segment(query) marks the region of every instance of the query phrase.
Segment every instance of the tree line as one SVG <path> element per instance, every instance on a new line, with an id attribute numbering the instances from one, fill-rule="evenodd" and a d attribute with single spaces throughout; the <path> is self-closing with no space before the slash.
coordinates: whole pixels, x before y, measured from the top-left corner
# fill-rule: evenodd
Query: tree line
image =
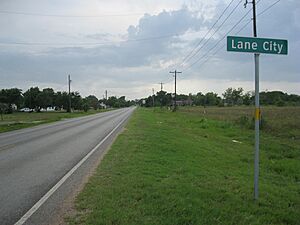
<path id="1" fill-rule="evenodd" d="M 217 93 L 211 92 L 204 94 L 200 92 L 196 94 L 191 94 L 187 95 L 181 94 L 177 95 L 176 100 L 177 105 L 213 106 L 225 106 L 248 105 L 253 105 L 255 100 L 254 97 L 254 92 L 244 92 L 243 88 L 227 88 L 220 97 Z M 268 92 L 260 92 L 260 104 L 263 105 L 289 106 L 300 106 L 300 95 L 290 94 L 284 93 L 280 91 L 272 91 Z M 147 107 L 158 106 L 170 106 L 170 107 L 174 105 L 174 96 L 172 93 L 168 93 L 164 91 L 161 91 L 156 93 L 156 94 L 140 100 L 139 104 Z"/>
<path id="2" fill-rule="evenodd" d="M 42 109 L 46 109 L 49 107 L 54 107 L 58 110 L 67 110 L 69 107 L 69 94 L 64 91 L 59 91 L 55 92 L 52 88 L 45 88 L 41 90 L 37 87 L 32 87 L 23 93 L 22 90 L 17 88 L 5 89 L 0 89 L 0 107 L 1 113 L 11 113 L 15 110 L 23 108 L 35 109 L 33 110 L 38 111 Z M 90 109 L 97 109 L 105 107 L 109 107 L 118 108 L 132 106 L 135 102 L 133 101 L 127 101 L 124 96 L 118 97 L 112 96 L 107 99 L 98 99 L 95 95 L 90 95 L 86 97 L 82 97 L 79 92 L 70 92 L 71 102 L 71 106 L 72 110 L 80 110 L 87 111 Z"/>
<path id="3" fill-rule="evenodd" d="M 52 88 L 45 88 L 41 90 L 37 87 L 32 87 L 24 92 L 19 88 L 3 89 L 0 90 L 0 109 L 1 113 L 10 113 L 16 110 L 24 107 L 38 111 L 45 109 L 48 107 L 54 107 L 58 110 L 67 110 L 69 107 L 69 94 L 64 91 L 59 91 L 55 92 Z M 127 101 L 125 96 L 118 97 L 112 96 L 107 99 L 98 99 L 95 95 L 90 95 L 86 97 L 82 97 L 79 92 L 71 92 L 71 104 L 72 110 L 81 110 L 86 111 L 90 109 L 94 109 L 96 110 L 103 107 L 109 107 L 118 108 L 131 106 L 137 103 L 140 105 L 148 107 L 155 106 L 172 106 L 174 103 L 174 94 L 161 91 L 154 95 L 134 101 Z M 243 88 L 227 88 L 221 96 L 214 92 L 191 94 L 187 95 L 181 94 L 177 95 L 177 105 L 215 106 L 254 105 L 254 92 L 244 92 Z M 272 105 L 283 106 L 287 105 L 300 106 L 300 96 L 293 94 L 289 94 L 278 91 L 272 91 L 268 92 L 260 92 L 260 101 L 261 105 Z"/>

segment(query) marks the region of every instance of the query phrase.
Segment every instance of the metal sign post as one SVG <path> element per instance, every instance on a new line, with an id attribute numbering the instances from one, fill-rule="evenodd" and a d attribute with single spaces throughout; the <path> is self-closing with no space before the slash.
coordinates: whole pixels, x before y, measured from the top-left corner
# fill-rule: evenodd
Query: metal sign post
<path id="1" fill-rule="evenodd" d="M 256 5 L 255 0 L 252 0 L 253 8 L 253 32 L 254 38 L 248 37 L 241 37 L 227 36 L 227 51 L 240 52 L 250 52 L 254 53 L 255 71 L 255 146 L 254 169 L 254 199 L 258 201 L 259 193 L 259 141 L 260 119 L 261 111 L 260 113 L 259 92 L 259 59 L 260 53 L 274 54 L 287 55 L 288 51 L 288 44 L 287 40 L 258 38 L 257 39 L 256 19 Z M 246 1 L 245 6 L 250 2 Z"/>
<path id="2" fill-rule="evenodd" d="M 259 92 L 259 54 L 255 52 L 254 56 L 255 66 L 255 148 L 254 169 L 254 199 L 258 201 L 259 192 L 259 188 L 258 184 L 259 180 L 259 133 L 260 117 L 260 113 Z M 253 34 L 255 38 L 257 37 L 256 16 L 256 5 L 255 0 L 252 0 L 253 8 Z"/>
<path id="3" fill-rule="evenodd" d="M 260 116 L 260 111 L 259 92 L 259 54 L 257 53 L 256 52 L 254 56 L 255 66 L 255 149 L 254 168 L 254 199 L 257 200 L 259 195 L 258 183 L 259 181 L 259 136 Z"/>

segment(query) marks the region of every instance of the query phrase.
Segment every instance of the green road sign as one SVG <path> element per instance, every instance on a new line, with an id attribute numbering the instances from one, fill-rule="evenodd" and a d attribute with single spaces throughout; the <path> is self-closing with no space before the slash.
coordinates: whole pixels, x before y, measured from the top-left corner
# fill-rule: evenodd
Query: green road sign
<path id="1" fill-rule="evenodd" d="M 288 41 L 286 40 L 277 39 L 261 38 L 244 37 L 232 36 L 228 36 L 227 39 L 227 51 L 242 52 L 261 53 L 272 54 L 287 55 L 288 53 Z"/>

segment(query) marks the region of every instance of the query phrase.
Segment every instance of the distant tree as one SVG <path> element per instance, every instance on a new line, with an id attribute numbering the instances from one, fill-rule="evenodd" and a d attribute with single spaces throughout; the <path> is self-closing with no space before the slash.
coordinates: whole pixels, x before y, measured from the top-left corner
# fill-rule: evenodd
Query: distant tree
<path id="1" fill-rule="evenodd" d="M 80 92 L 71 92 L 71 107 L 76 110 L 82 110 L 83 108 L 83 100 L 79 93 Z"/>
<path id="2" fill-rule="evenodd" d="M 281 100 L 276 101 L 276 106 L 282 107 L 286 105 L 285 101 L 284 101 L 280 99 Z"/>
<path id="3" fill-rule="evenodd" d="M 117 105 L 117 97 L 115 96 L 110 96 L 107 100 L 107 105 L 111 107 L 116 107 Z"/>
<path id="4" fill-rule="evenodd" d="M 253 104 L 253 99 L 254 93 L 250 91 L 246 93 L 242 96 L 244 106 L 245 105 L 249 105 Z"/>
<path id="5" fill-rule="evenodd" d="M 1 119 L 3 122 L 3 114 L 6 113 L 6 112 L 9 108 L 8 104 L 4 103 L 1 103 L 0 101 L 0 107 Z"/>
<path id="6" fill-rule="evenodd" d="M 298 95 L 292 94 L 288 96 L 288 101 L 291 102 L 296 103 L 296 102 L 300 103 L 300 96 Z"/>
<path id="7" fill-rule="evenodd" d="M 14 104 L 19 108 L 21 105 L 23 101 L 22 90 L 17 88 L 13 88 L 9 89 L 4 89 L 0 90 L 0 102 L 5 103 L 8 105 L 8 111 L 11 112 L 13 111 L 12 106 Z"/>
<path id="8" fill-rule="evenodd" d="M 177 94 L 176 98 L 178 102 L 179 101 L 183 101 L 188 100 L 189 96 L 184 94 Z"/>
<path id="9" fill-rule="evenodd" d="M 58 92 L 54 94 L 53 102 L 54 106 L 56 106 L 62 109 L 65 109 L 66 110 L 68 106 L 68 93 L 66 92 Z"/>
<path id="10" fill-rule="evenodd" d="M 205 100 L 206 102 L 205 97 L 205 95 L 200 92 L 199 91 L 196 95 L 192 95 L 193 104 L 197 105 L 198 106 L 202 105 L 203 107 L 205 104 Z"/>
<path id="11" fill-rule="evenodd" d="M 38 97 L 41 92 L 38 87 L 31 87 L 30 89 L 26 91 L 23 95 L 24 95 L 24 105 L 29 108 L 31 109 L 35 109 L 39 108 L 39 101 Z"/>
<path id="12" fill-rule="evenodd" d="M 39 107 L 42 108 L 46 108 L 52 106 L 54 106 L 54 99 L 55 93 L 53 89 L 51 88 L 45 88 L 44 90 L 37 95 L 37 102 Z"/>
<path id="13" fill-rule="evenodd" d="M 110 96 L 106 102 L 108 106 L 116 108 L 125 107 L 127 107 L 131 105 L 131 101 L 126 101 L 125 96 L 123 96 L 119 97 L 119 98 L 115 96 L 111 96 L 111 98 Z M 151 98 L 152 100 L 152 97 Z"/>
<path id="14" fill-rule="evenodd" d="M 286 104 L 290 103 L 290 96 L 287 94 L 280 91 L 273 91 L 269 92 L 261 92 L 260 95 L 260 101 L 262 105 L 278 105 L 282 106 Z M 294 96 L 291 97 L 294 98 Z"/>
<path id="15" fill-rule="evenodd" d="M 87 99 L 85 98 L 83 99 L 82 100 L 82 109 L 85 111 L 83 112 L 87 112 L 89 109 L 89 104 Z"/>
<path id="16" fill-rule="evenodd" d="M 219 105 L 219 104 L 221 100 L 220 96 L 219 98 L 217 94 L 212 92 L 208 92 L 207 94 L 206 92 L 205 99 L 205 105 L 210 106 Z"/>
<path id="17" fill-rule="evenodd" d="M 96 110 L 99 108 L 99 102 L 96 96 L 92 95 L 90 95 L 84 99 L 88 100 L 87 101 L 88 107 L 91 107 Z"/>
<path id="18" fill-rule="evenodd" d="M 166 106 L 169 102 L 170 104 L 170 100 L 168 99 L 167 92 L 163 91 L 159 91 L 161 92 L 157 92 L 157 99 L 159 103 L 160 106 Z"/>
<path id="19" fill-rule="evenodd" d="M 124 107 L 128 107 L 129 106 L 129 102 L 127 100 L 126 102 L 126 97 L 124 96 L 122 96 L 118 99 L 119 107 L 123 108 Z"/>
<path id="20" fill-rule="evenodd" d="M 232 106 L 233 105 L 239 105 L 243 104 L 243 88 L 233 89 L 235 88 L 227 88 L 223 94 L 222 94 L 224 98 L 225 103 Z"/>
<path id="21" fill-rule="evenodd" d="M 227 88 L 223 94 L 222 93 L 224 100 L 224 102 L 229 105 L 233 105 L 233 96 L 232 91 L 233 93 L 233 88 Z"/>

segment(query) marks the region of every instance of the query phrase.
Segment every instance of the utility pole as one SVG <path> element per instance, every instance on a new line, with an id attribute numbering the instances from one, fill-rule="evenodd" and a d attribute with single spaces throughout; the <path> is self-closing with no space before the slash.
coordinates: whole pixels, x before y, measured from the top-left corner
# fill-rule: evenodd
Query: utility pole
<path id="1" fill-rule="evenodd" d="M 162 95 L 163 87 L 163 85 L 165 83 L 160 82 L 162 83 L 159 83 L 161 87 L 160 99 L 161 105 L 161 109 L 163 105 Z"/>
<path id="2" fill-rule="evenodd" d="M 180 72 L 176 70 L 174 71 L 175 72 L 171 71 L 168 73 L 174 74 L 175 80 L 175 88 L 174 103 L 174 107 L 173 111 L 176 111 L 177 109 L 176 97 L 177 97 L 176 89 L 177 83 L 176 85 L 177 80 L 176 82 L 177 78 L 177 74 L 183 73 L 181 72 Z"/>
<path id="3" fill-rule="evenodd" d="M 153 92 L 152 99 L 152 105 L 154 108 L 154 88 L 152 88 L 152 94 Z"/>
<path id="4" fill-rule="evenodd" d="M 163 91 L 163 84 L 165 83 L 160 82 L 162 83 L 159 83 L 161 87 L 161 91 Z"/>
<path id="5" fill-rule="evenodd" d="M 260 117 L 261 111 L 260 113 L 259 92 L 259 53 L 255 53 L 254 55 L 255 69 L 255 147 L 254 168 L 254 199 L 258 201 L 259 195 L 259 141 Z M 253 37 L 257 37 L 256 15 L 256 4 L 255 0 L 252 0 L 252 2 L 248 2 L 248 0 L 246 0 L 244 7 L 245 6 L 246 7 L 248 3 L 252 3 L 253 13 Z"/>
<path id="6" fill-rule="evenodd" d="M 69 102 L 68 112 L 72 113 L 71 112 L 71 79 L 69 74 L 68 76 L 68 86 L 69 94 L 68 98 Z"/>
<path id="7" fill-rule="evenodd" d="M 106 91 L 105 89 L 105 98 L 107 102 L 108 93 L 107 89 Z"/>

